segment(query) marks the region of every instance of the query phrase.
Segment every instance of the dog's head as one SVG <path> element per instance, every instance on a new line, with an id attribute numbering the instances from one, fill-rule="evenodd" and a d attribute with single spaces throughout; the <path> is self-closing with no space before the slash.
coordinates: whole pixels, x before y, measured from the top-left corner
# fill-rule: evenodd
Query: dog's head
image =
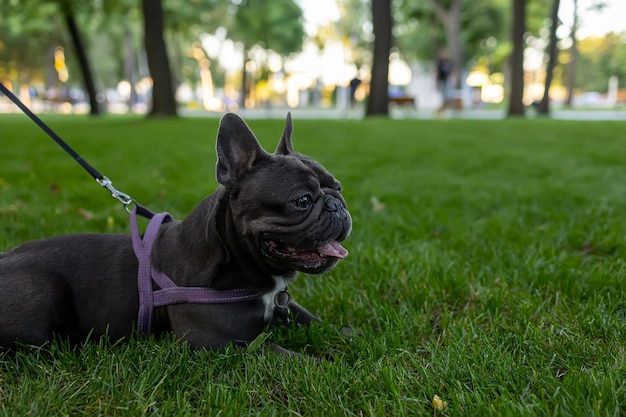
<path id="1" fill-rule="evenodd" d="M 351 232 L 351 218 L 342 195 L 340 183 L 316 161 L 293 150 L 292 141 L 292 122 L 289 113 L 282 136 L 274 154 L 270 154 L 263 150 L 254 135 L 242 119 L 235 114 L 229 113 L 222 118 L 217 137 L 217 179 L 226 189 L 237 239 L 265 269 L 277 274 L 293 271 L 309 273 L 320 273 L 330 270 L 348 253 L 340 244 Z"/>

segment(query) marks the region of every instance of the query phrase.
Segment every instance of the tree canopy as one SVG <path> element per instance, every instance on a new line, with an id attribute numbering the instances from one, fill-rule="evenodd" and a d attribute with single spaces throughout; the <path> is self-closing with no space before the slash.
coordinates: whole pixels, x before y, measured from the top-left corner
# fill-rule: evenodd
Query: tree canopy
<path id="1" fill-rule="evenodd" d="M 374 28 L 377 15 L 370 12 L 373 5 L 388 5 L 391 21 L 382 25 L 392 30 L 387 49 L 407 61 L 432 61 L 440 48 L 446 47 L 456 54 L 462 71 L 466 73 L 473 69 L 506 75 L 504 87 L 511 92 L 513 39 L 509 31 L 517 17 L 511 5 L 523 1 L 525 9 L 524 30 L 516 47 L 541 53 L 547 46 L 552 2 L 536 0 L 396 0 L 379 3 L 372 0 L 336 0 L 341 18 L 327 23 L 312 34 L 305 33 L 303 12 L 297 0 L 279 0 L 271 2 L 256 0 L 197 0 L 186 2 L 171 0 L 153 0 L 162 6 L 162 52 L 156 64 L 152 59 L 155 52 L 148 44 L 158 37 L 152 33 L 143 44 L 146 14 L 137 0 L 84 1 L 54 0 L 0 0 L 0 81 L 13 84 L 14 88 L 27 86 L 41 95 L 51 89 L 84 91 L 90 99 L 92 108 L 97 107 L 96 96 L 101 100 L 123 80 L 132 84 L 129 105 L 137 101 L 136 83 L 164 69 L 166 60 L 171 68 L 170 81 L 159 81 L 158 87 L 171 83 L 173 91 L 184 84 L 193 86 L 201 82 L 208 72 L 216 85 L 223 86 L 228 82 L 237 88 L 242 105 L 248 91 L 260 80 L 268 81 L 271 76 L 268 63 L 263 61 L 270 51 L 285 60 L 311 42 L 318 47 L 321 56 L 329 43 L 343 43 L 345 63 L 364 69 L 377 69 L 364 84 L 366 95 L 382 82 L 385 72 L 379 69 L 388 66 L 388 52 L 376 54 Z M 556 50 L 545 56 L 554 55 L 554 84 L 563 84 L 567 77 L 572 90 L 607 92 L 609 78 L 614 77 L 620 86 L 626 85 L 626 52 L 624 32 L 580 40 L 571 48 L 563 35 L 559 35 Z M 199 59 L 196 51 L 203 48 L 202 37 L 217 30 L 238 46 L 244 55 L 238 69 L 228 73 L 216 63 Z M 531 78 L 538 84 L 544 81 L 547 59 L 543 58 L 543 69 L 534 70 Z M 252 58 L 258 63 L 248 71 L 245 62 Z M 384 93 L 377 92 L 378 100 L 384 100 Z M 377 31 L 386 33 L 379 21 Z"/>

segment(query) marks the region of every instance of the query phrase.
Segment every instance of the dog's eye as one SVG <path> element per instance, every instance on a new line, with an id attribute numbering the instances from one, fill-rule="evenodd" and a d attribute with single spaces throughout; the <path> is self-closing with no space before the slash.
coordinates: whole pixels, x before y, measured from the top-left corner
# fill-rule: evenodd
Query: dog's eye
<path id="1" fill-rule="evenodd" d="M 293 201 L 296 207 L 300 209 L 306 209 L 310 207 L 313 201 L 311 196 L 307 194 L 299 197 Z"/>

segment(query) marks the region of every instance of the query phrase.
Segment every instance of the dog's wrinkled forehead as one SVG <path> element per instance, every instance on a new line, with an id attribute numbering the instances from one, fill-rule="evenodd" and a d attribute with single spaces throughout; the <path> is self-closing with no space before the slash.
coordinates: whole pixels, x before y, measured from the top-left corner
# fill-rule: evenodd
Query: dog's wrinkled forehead
<path id="1" fill-rule="evenodd" d="M 269 158 L 259 162 L 249 174 L 244 176 L 238 184 L 240 188 L 252 187 L 251 191 L 262 190 L 281 190 L 287 193 L 291 191 L 306 189 L 313 191 L 316 189 L 325 189 L 340 190 L 340 184 L 324 167 L 310 157 L 296 153 L 286 155 L 273 155 Z"/>
<path id="2" fill-rule="evenodd" d="M 305 155 L 296 153 L 291 156 L 296 158 L 303 164 L 310 169 L 313 174 L 319 179 L 320 185 L 324 188 L 330 188 L 334 190 L 341 190 L 341 185 L 332 174 L 331 174 L 319 163 L 313 159 Z"/>

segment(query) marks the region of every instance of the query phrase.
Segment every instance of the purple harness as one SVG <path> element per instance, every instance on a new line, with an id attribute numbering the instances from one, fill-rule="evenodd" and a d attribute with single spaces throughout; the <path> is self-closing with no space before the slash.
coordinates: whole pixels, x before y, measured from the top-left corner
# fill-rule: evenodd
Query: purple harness
<path id="1" fill-rule="evenodd" d="M 131 234 L 134 251 L 139 262 L 138 275 L 139 308 L 138 319 L 138 333 L 143 334 L 149 334 L 152 330 L 154 311 L 155 307 L 184 303 L 207 304 L 220 304 L 240 302 L 260 298 L 262 294 L 246 289 L 224 290 L 217 290 L 205 287 L 179 287 L 164 273 L 155 269 L 151 262 L 151 251 L 161 225 L 173 219 L 168 213 L 157 213 L 150 220 L 143 238 L 140 235 L 136 219 L 137 211 L 136 206 L 132 211 L 130 217 Z M 159 288 L 153 290 L 153 282 Z"/>

